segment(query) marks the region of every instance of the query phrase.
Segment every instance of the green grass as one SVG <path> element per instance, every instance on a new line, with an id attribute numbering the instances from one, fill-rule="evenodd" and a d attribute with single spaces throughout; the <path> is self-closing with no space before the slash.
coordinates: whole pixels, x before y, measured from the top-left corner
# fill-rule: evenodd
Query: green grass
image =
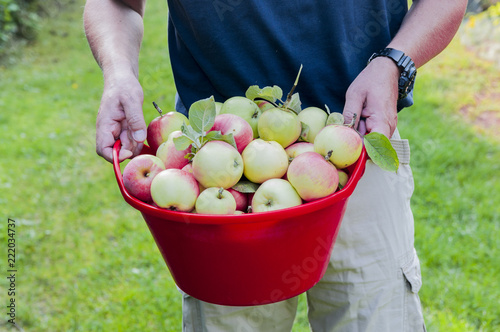
<path id="1" fill-rule="evenodd" d="M 17 323 L 27 331 L 179 331 L 181 326 L 181 299 L 151 236 L 139 213 L 124 203 L 116 184 L 111 166 L 95 154 L 95 118 L 102 90 L 101 74 L 90 53 L 82 29 L 81 14 L 83 1 L 78 1 L 74 7 L 45 23 L 40 33 L 39 42 L 22 50 L 22 55 L 11 64 L 0 67 L 0 210 L 1 214 L 0 235 L 2 247 L 6 248 L 7 216 L 16 220 L 17 277 L 16 282 Z M 416 246 L 420 256 L 424 281 L 421 295 L 429 331 L 498 331 L 500 324 L 498 276 L 500 272 L 499 200 L 500 184 L 498 180 L 500 154 L 499 141 L 476 130 L 456 112 L 465 105 L 480 107 L 474 95 L 491 88 L 490 84 L 500 71 L 478 60 L 455 41 L 448 51 L 420 70 L 415 95 L 416 105 L 400 114 L 400 132 L 412 142 L 412 160 L 416 188 L 412 203 L 416 222 Z M 141 79 L 145 92 L 145 117 L 148 122 L 156 115 L 150 101 L 156 100 L 163 109 L 173 109 L 175 91 L 166 48 L 166 3 L 149 2 L 146 17 L 146 33 L 141 56 Z M 308 331 L 304 297 L 302 295 L 294 331 Z M 6 253 L 2 257 L 1 303 L 7 303 L 5 269 Z M 9 329 L 4 315 L 0 329 Z"/>
<path id="2" fill-rule="evenodd" d="M 400 115 L 400 131 L 412 141 L 412 164 L 416 187 L 412 203 L 416 222 L 416 247 L 420 254 L 424 281 L 421 296 L 425 310 L 427 323 L 430 331 L 496 331 L 500 328 L 498 276 L 500 272 L 499 250 L 500 246 L 500 196 L 499 168 L 500 152 L 498 139 L 475 131 L 469 119 L 461 117 L 457 111 L 463 105 L 481 107 L 473 97 L 491 89 L 491 82 L 498 78 L 499 70 L 488 63 L 478 60 L 455 41 L 442 55 L 421 69 L 416 92 L 416 105 Z M 500 111 L 497 103 L 495 111 Z"/>

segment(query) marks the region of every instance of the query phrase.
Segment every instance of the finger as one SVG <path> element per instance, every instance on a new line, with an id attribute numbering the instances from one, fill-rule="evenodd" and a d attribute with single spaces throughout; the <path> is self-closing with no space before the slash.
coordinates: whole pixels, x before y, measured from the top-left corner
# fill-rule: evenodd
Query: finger
<path id="1" fill-rule="evenodd" d="M 362 135 L 360 136 L 364 136 L 366 133 L 366 121 L 363 117 L 362 119 L 360 119 L 358 127 L 358 132 Z"/>
<path id="2" fill-rule="evenodd" d="M 344 124 L 350 124 L 355 114 L 356 114 L 356 120 L 354 124 L 354 128 L 358 128 L 359 121 L 364 107 L 365 99 L 365 94 L 357 93 L 353 90 L 349 89 L 346 94 L 346 99 L 343 112 L 344 118 Z"/>
<path id="3" fill-rule="evenodd" d="M 121 141 L 120 160 L 120 162 L 127 158 L 133 156 L 138 144 L 132 137 L 132 135 L 129 128 L 128 127 L 128 121 L 124 119 L 121 123 L 122 131 L 119 137 Z"/>
<path id="4" fill-rule="evenodd" d="M 131 93 L 125 97 L 122 101 L 122 105 L 126 118 L 128 125 L 128 131 L 130 129 L 131 137 L 135 142 L 140 143 L 145 142 L 147 135 L 147 129 L 144 118 L 143 113 L 142 107 L 143 103 L 143 94 L 141 89 L 138 89 L 135 93 Z"/>
<path id="5" fill-rule="evenodd" d="M 112 153 L 112 149 L 115 142 L 118 137 L 121 130 L 120 124 L 107 118 L 103 118 L 102 116 L 98 116 L 98 119 L 96 127 L 96 150 L 97 154 L 105 159 L 111 163 L 113 159 Z"/>
<path id="6" fill-rule="evenodd" d="M 383 134 L 387 137 L 390 138 L 392 133 L 391 132 L 391 128 L 387 121 L 383 121 L 379 118 L 373 117 L 366 120 L 366 130 L 368 133 L 373 132 L 377 132 Z"/>
<path id="7" fill-rule="evenodd" d="M 113 161 L 112 148 L 113 145 L 115 141 L 111 134 L 110 135 L 113 141 L 110 143 L 106 143 L 111 141 L 108 139 L 102 138 L 102 136 L 97 135 L 96 142 L 96 153 L 103 158 L 108 161 L 111 162 Z"/>

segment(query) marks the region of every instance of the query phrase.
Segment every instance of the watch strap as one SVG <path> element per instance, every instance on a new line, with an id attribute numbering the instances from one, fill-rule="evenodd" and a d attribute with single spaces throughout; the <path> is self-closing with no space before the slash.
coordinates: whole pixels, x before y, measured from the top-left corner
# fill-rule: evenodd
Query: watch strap
<path id="1" fill-rule="evenodd" d="M 398 100 L 405 98 L 407 96 L 408 92 L 412 90 L 414 85 L 414 81 L 416 76 L 416 68 L 414 63 L 410 57 L 406 55 L 402 51 L 391 48 L 386 48 L 372 54 L 368 61 L 369 64 L 374 58 L 382 56 L 387 57 L 393 60 L 397 66 L 400 71 L 400 77 L 398 81 Z"/>

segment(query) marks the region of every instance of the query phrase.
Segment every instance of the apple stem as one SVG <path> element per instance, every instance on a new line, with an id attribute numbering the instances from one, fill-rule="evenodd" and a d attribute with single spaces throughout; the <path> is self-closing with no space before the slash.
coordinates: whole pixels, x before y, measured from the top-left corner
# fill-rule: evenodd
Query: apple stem
<path id="1" fill-rule="evenodd" d="M 292 87 L 290 91 L 287 96 L 286 104 L 288 105 L 290 102 L 294 91 L 298 84 L 298 81 L 303 67 L 302 63 L 300 67 L 300 68 L 293 86 Z"/>
<path id="2" fill-rule="evenodd" d="M 223 198 L 223 194 L 222 196 L 224 189 L 225 188 L 220 187 L 222 188 L 219 188 L 217 197 L 218 199 L 222 199 Z"/>
<path id="3" fill-rule="evenodd" d="M 157 104 L 157 103 L 153 101 L 153 103 L 152 101 L 153 105 L 160 115 L 161 117 L 163 112 L 161 109 Z"/>
<path id="4" fill-rule="evenodd" d="M 260 97 L 257 97 L 253 99 L 256 100 L 260 100 L 268 102 L 273 105 L 273 106 L 277 108 L 279 107 L 278 104 L 277 104 L 274 102 L 264 98 Z"/>
<path id="5" fill-rule="evenodd" d="M 331 111 L 327 105 L 328 104 L 325 104 L 325 108 L 327 112 L 328 115 L 332 114 L 331 113 Z"/>
<path id="6" fill-rule="evenodd" d="M 355 124 L 357 118 L 357 114 L 355 113 L 354 112 L 353 117 L 351 123 L 347 124 L 348 127 L 353 128 Z"/>
<path id="7" fill-rule="evenodd" d="M 324 155 L 325 160 L 326 160 L 328 161 L 331 157 L 333 153 L 333 150 L 329 150 L 325 156 Z"/>

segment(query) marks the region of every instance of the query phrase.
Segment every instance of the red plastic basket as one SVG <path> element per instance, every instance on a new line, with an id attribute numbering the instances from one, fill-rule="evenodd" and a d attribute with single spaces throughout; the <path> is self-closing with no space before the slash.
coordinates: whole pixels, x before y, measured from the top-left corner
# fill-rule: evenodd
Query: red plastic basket
<path id="1" fill-rule="evenodd" d="M 140 201 L 129 194 L 124 187 L 118 156 L 121 144 L 118 139 L 113 148 L 114 170 L 119 188 L 126 202 L 141 212 L 164 259 L 176 284 L 186 293 L 202 301 L 223 305 L 250 306 L 277 302 L 299 295 L 314 286 L 324 275 L 348 200 L 364 172 L 367 156 L 364 148 L 358 162 L 349 168 L 350 179 L 343 189 L 327 197 L 295 207 L 269 212 L 234 215 L 210 215 L 179 212 L 158 208 Z M 148 154 L 148 146 L 142 152 Z"/>

